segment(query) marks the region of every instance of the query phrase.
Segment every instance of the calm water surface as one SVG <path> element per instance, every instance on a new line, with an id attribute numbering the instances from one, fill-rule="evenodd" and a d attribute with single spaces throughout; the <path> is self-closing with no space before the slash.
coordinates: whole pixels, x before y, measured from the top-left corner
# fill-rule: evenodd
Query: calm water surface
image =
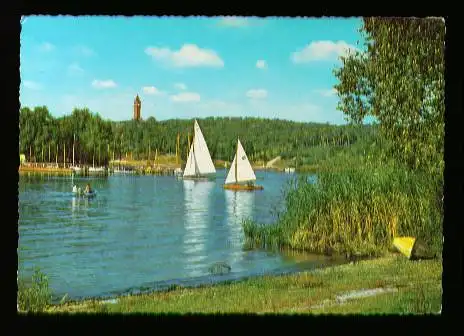
<path id="1" fill-rule="evenodd" d="M 245 218 L 251 218 L 264 223 L 271 223 L 275 220 L 272 209 L 276 207 L 282 208 L 282 190 L 293 175 L 270 172 L 256 172 L 258 183 L 264 186 L 264 191 L 248 192 L 234 192 L 221 188 L 227 172 L 219 169 L 216 181 L 200 182 L 179 180 L 171 176 L 138 176 L 80 177 L 44 175 L 21 175 L 19 182 L 19 275 L 29 275 L 34 267 L 39 267 L 49 276 L 51 288 L 58 295 L 68 294 L 71 299 L 93 296 L 105 296 L 161 287 L 171 284 L 196 284 L 210 281 L 239 278 L 257 274 L 279 272 L 336 263 L 341 261 L 318 256 L 297 257 L 257 250 L 247 251 L 243 249 L 243 232 L 240 222 Z M 88 181 L 97 192 L 97 196 L 91 199 L 75 197 L 71 192 L 72 184 L 83 185 Z M 208 269 L 216 262 L 225 262 L 231 266 L 231 273 L 223 276 L 211 276 Z"/>

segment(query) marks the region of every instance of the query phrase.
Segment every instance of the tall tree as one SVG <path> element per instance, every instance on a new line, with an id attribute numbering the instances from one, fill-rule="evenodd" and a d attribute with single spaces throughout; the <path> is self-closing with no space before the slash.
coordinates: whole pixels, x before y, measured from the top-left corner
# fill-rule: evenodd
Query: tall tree
<path id="1" fill-rule="evenodd" d="M 343 66 L 333 71 L 340 83 L 335 86 L 340 98 L 339 109 L 343 111 L 351 122 L 360 123 L 368 116 L 374 116 L 378 121 L 382 132 L 388 140 L 392 141 L 391 154 L 403 161 L 413 168 L 422 168 L 443 169 L 444 135 L 444 48 L 445 26 L 443 20 L 432 18 L 364 18 L 361 31 L 365 38 L 365 52 L 358 51 L 342 58 Z"/>

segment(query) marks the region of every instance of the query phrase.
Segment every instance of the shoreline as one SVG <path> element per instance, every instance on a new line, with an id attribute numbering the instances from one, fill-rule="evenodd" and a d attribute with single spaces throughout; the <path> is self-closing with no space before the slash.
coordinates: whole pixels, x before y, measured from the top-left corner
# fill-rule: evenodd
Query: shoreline
<path id="1" fill-rule="evenodd" d="M 70 168 L 41 167 L 31 166 L 19 166 L 18 173 L 57 173 L 70 174 L 83 175 L 83 172 L 76 172 Z M 147 175 L 174 174 L 174 170 L 179 167 L 175 165 L 164 164 L 160 164 L 152 168 L 151 167 L 147 167 L 142 170 L 136 169 L 133 171 L 136 172 L 140 175 Z M 253 167 L 253 170 L 258 171 L 268 171 L 281 173 L 285 173 L 284 169 L 279 168 L 259 167 Z M 101 175 L 106 173 L 100 172 L 90 172 L 85 175 L 91 176 L 96 175 Z M 214 166 L 218 170 L 228 169 L 221 166 Z M 110 168 L 107 175 L 111 175 L 114 174 Z M 305 172 L 296 171 L 288 174 L 297 173 L 303 173 Z"/>
<path id="2" fill-rule="evenodd" d="M 303 272 L 311 272 L 317 270 L 349 264 L 351 261 L 341 256 L 329 256 L 321 254 L 309 254 L 303 251 L 291 251 L 296 260 L 293 265 L 283 267 L 262 273 L 258 272 L 249 274 L 230 273 L 214 274 L 203 275 L 194 277 L 155 281 L 152 286 L 148 287 L 143 286 L 137 287 L 132 287 L 125 290 L 121 291 L 91 296 L 83 296 L 71 298 L 65 293 L 53 295 L 52 305 L 58 305 L 60 301 L 65 295 L 67 298 L 67 302 L 79 303 L 89 301 L 104 301 L 113 300 L 122 297 L 161 293 L 177 288 L 191 289 L 217 286 L 242 282 L 263 277 L 264 276 L 275 277 L 286 275 L 294 275 Z M 317 263 L 318 258 L 330 258 L 321 264 Z M 308 266 L 301 266 L 303 264 L 313 262 Z M 363 260 L 374 259 L 365 257 Z M 308 259 L 308 255 L 313 256 Z"/>
<path id="3" fill-rule="evenodd" d="M 19 166 L 18 172 L 21 173 L 26 173 L 30 172 L 39 173 L 61 173 L 72 174 L 73 172 L 74 171 L 70 168 L 64 168 L 48 167 L 44 167 L 24 166 Z"/>
<path id="4" fill-rule="evenodd" d="M 236 281 L 229 281 L 193 287 L 172 286 L 166 290 L 147 293 L 118 296 L 110 299 L 88 299 L 52 305 L 45 311 L 52 313 L 104 312 L 122 313 L 132 312 L 165 313 L 169 312 L 184 313 L 200 312 L 209 313 L 221 312 L 256 313 L 303 313 L 308 314 L 333 313 L 437 313 L 441 308 L 441 287 L 442 261 L 438 259 L 417 261 L 411 261 L 398 254 L 389 254 L 379 258 L 326 267 L 318 269 L 283 275 L 263 275 Z"/>

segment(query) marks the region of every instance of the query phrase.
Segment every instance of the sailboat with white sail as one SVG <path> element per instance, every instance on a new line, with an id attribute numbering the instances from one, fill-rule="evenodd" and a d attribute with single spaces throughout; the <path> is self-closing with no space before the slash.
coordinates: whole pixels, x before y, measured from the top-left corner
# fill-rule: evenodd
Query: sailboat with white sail
<path id="1" fill-rule="evenodd" d="M 225 181 L 224 187 L 225 189 L 234 190 L 241 191 L 239 190 L 249 191 L 256 190 L 260 190 L 264 189 L 263 186 L 257 185 L 255 184 L 256 178 L 255 174 L 250 163 L 243 147 L 239 139 L 238 139 L 236 151 L 235 156 L 232 163 Z"/>
<path id="2" fill-rule="evenodd" d="M 196 119 L 194 125 L 194 135 L 192 144 L 191 144 L 185 168 L 183 174 L 183 179 L 205 180 L 209 180 L 216 172 L 210 153 L 202 132 Z"/>

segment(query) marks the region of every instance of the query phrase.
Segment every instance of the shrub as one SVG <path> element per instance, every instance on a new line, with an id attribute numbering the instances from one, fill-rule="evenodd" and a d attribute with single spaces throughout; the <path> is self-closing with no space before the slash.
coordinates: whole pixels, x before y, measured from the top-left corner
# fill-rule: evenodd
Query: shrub
<path id="1" fill-rule="evenodd" d="M 18 279 L 18 305 L 20 311 L 27 311 L 38 312 L 42 311 L 51 304 L 51 292 L 49 288 L 48 277 L 39 270 L 40 269 L 35 269 L 30 281 L 26 281 L 25 279 Z"/>

